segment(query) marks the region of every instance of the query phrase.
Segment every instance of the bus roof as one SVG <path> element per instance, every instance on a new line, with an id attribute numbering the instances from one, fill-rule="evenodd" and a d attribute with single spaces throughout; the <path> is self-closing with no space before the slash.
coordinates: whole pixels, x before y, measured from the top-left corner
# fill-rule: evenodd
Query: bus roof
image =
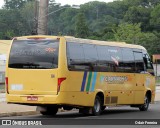
<path id="1" fill-rule="evenodd" d="M 108 41 L 90 40 L 92 39 L 90 39 L 76 38 L 72 36 L 58 36 L 42 35 L 33 35 L 29 36 L 16 37 L 17 39 L 21 39 L 34 38 L 50 38 L 52 39 L 65 38 L 66 41 L 69 42 L 80 43 L 93 44 L 104 45 L 113 46 L 124 47 L 133 48 L 146 50 L 143 46 L 132 44 L 128 44 L 124 42 Z"/>
<path id="2" fill-rule="evenodd" d="M 25 39 L 29 39 L 34 38 L 32 39 L 37 38 L 46 38 L 53 39 L 60 38 L 60 36 L 56 36 L 44 35 L 31 35 L 27 36 L 15 37 L 14 39 L 22 40 Z"/>
<path id="3" fill-rule="evenodd" d="M 132 44 L 128 44 L 124 42 L 109 41 L 105 41 L 93 40 L 88 39 L 76 38 L 69 38 L 71 37 L 68 38 L 67 36 L 66 41 L 69 42 L 80 43 L 93 44 L 104 45 L 113 46 L 124 47 L 133 48 L 146 50 L 143 46 Z"/>

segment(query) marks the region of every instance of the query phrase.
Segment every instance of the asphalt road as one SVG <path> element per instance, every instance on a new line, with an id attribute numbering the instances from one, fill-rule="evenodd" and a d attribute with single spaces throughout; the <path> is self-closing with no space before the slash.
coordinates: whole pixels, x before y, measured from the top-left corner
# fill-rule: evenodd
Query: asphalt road
<path id="1" fill-rule="evenodd" d="M 78 110 L 69 111 L 67 112 L 61 112 L 56 114 L 58 115 L 54 116 L 43 116 L 39 114 L 40 115 L 24 116 L 17 116 L 0 118 L 1 119 L 5 119 L 10 120 L 8 119 L 15 120 L 43 120 L 51 122 L 52 122 L 53 125 L 54 123 L 57 125 L 43 126 L 30 126 L 29 127 L 30 128 L 44 128 L 42 127 L 49 128 L 94 128 L 139 128 L 160 128 L 160 125 L 116 125 L 116 123 L 122 120 L 122 122 L 127 121 L 125 122 L 131 121 L 132 118 L 135 121 L 146 120 L 150 120 L 155 121 L 158 119 L 160 124 L 160 102 L 156 102 L 155 104 L 150 104 L 149 110 L 145 112 L 141 112 L 138 108 L 132 108 L 128 106 L 114 107 L 110 108 L 106 108 L 104 112 L 99 116 L 95 116 L 89 115 L 85 116 L 81 114 L 78 113 Z M 101 125 L 106 123 L 103 122 L 105 122 L 110 121 L 111 119 L 112 125 Z M 11 126 L 12 128 L 16 128 L 20 127 L 21 128 L 22 126 L 15 126 Z M 28 126 L 24 126 L 23 127 L 29 128 Z M 75 125 L 77 124 L 74 122 L 76 122 L 80 125 Z M 0 126 L 0 128 L 3 128 L 4 126 Z M 72 124 L 73 125 L 68 125 L 68 124 Z M 9 126 L 5 126 L 5 127 L 9 127 Z M 159 92 L 159 90 L 156 91 Z M 88 124 L 90 125 L 85 125 Z"/>
<path id="2" fill-rule="evenodd" d="M 133 108 L 128 106 L 124 106 L 114 107 L 106 108 L 102 114 L 103 115 L 97 116 L 87 115 L 79 114 L 77 109 L 76 111 L 76 109 L 72 111 L 62 112 L 58 112 L 56 116 L 45 116 L 38 114 L 40 115 L 23 116 L 4 117 L 2 118 L 9 119 L 160 119 L 160 102 L 156 102 L 155 104 L 150 104 L 149 109 L 148 111 L 139 111 L 139 109 L 137 108 Z"/>
<path id="3" fill-rule="evenodd" d="M 78 110 L 71 111 L 65 112 L 60 112 L 55 116 L 43 116 L 39 114 L 40 115 L 24 116 L 20 116 L 8 117 L 0 118 L 0 119 L 25 120 L 45 120 L 49 121 L 53 123 L 55 122 L 58 125 L 55 125 L 54 128 L 70 128 L 74 127 L 79 128 L 120 128 L 159 128 L 160 126 L 160 125 L 116 125 L 116 124 L 116 122 L 121 120 L 124 121 L 130 121 L 130 119 L 133 119 L 137 121 L 144 120 L 149 120 L 156 121 L 156 119 L 159 119 L 160 121 L 160 102 L 158 102 L 154 104 L 150 104 L 149 110 L 145 112 L 139 111 L 140 110 L 136 108 L 132 108 L 128 106 L 114 107 L 110 108 L 106 108 L 102 115 L 98 116 L 94 116 L 90 115 L 85 116 L 81 114 L 78 113 Z M 113 118 L 114 122 L 115 123 L 111 123 L 115 125 L 102 125 L 99 123 L 102 123 L 109 120 L 112 120 Z M 69 125 L 73 123 L 78 122 L 79 125 Z M 29 126 L 36 128 L 34 127 L 40 128 L 45 126 L 31 126 Z M 46 126 L 44 127 L 47 128 L 53 127 L 54 126 Z M 16 126 L 12 126 L 12 128 L 19 128 Z M 89 125 L 85 125 L 87 124 L 88 121 L 89 123 Z"/>

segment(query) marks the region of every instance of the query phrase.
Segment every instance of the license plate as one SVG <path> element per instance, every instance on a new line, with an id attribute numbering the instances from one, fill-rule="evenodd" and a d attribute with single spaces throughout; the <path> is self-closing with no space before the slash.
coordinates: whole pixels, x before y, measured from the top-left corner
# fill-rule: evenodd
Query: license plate
<path id="1" fill-rule="evenodd" d="M 38 97 L 36 96 L 27 96 L 27 101 L 38 101 Z"/>

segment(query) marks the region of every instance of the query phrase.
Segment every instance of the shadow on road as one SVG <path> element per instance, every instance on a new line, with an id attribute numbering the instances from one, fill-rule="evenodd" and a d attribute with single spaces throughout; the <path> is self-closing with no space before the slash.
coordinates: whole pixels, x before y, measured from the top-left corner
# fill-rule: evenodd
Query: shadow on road
<path id="1" fill-rule="evenodd" d="M 67 118 L 65 119 L 72 118 L 78 118 L 85 117 L 83 118 L 90 116 L 88 117 L 92 117 L 92 115 L 90 114 L 86 115 L 78 113 L 78 111 L 74 111 L 74 112 L 69 111 L 67 112 L 63 112 L 56 114 L 58 115 L 52 116 L 46 116 L 40 115 L 35 117 L 40 118 L 65 118 L 63 119 Z M 101 115 L 101 116 L 108 115 L 113 115 L 117 114 L 117 115 L 126 113 L 129 114 L 137 112 L 140 112 L 139 109 L 133 109 L 135 108 L 131 109 L 133 108 L 129 109 L 125 110 L 127 109 L 113 109 L 115 110 L 111 109 L 108 109 L 104 110 L 102 114 Z M 95 117 L 94 115 L 93 117 Z"/>

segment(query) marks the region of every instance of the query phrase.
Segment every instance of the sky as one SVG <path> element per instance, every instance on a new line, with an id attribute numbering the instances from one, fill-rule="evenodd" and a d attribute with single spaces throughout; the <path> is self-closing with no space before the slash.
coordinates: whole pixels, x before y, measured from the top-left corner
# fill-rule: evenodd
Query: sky
<path id="1" fill-rule="evenodd" d="M 74 5 L 72 4 L 77 5 L 78 5 L 86 3 L 90 1 L 96 1 L 94 0 L 55 0 L 56 3 L 61 3 L 61 5 L 69 4 L 70 5 Z M 115 0 L 95 0 L 98 1 L 107 2 L 111 2 Z M 0 9 L 4 4 L 4 0 L 0 0 Z"/>

